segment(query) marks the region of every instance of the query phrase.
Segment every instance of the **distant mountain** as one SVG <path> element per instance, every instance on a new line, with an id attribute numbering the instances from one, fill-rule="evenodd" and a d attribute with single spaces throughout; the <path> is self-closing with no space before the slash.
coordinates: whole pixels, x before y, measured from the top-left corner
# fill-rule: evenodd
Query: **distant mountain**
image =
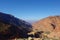
<path id="1" fill-rule="evenodd" d="M 26 38 L 27 37 L 27 33 L 32 31 L 32 25 L 29 23 L 23 20 L 17 18 L 9 14 L 7 14 L 0 12 L 0 39 L 8 39 L 17 37 L 18 38 L 24 38 L 22 37 Z"/>
<path id="2" fill-rule="evenodd" d="M 37 20 L 27 20 L 27 22 L 29 22 L 31 24 L 35 23 Z"/>
<path id="3" fill-rule="evenodd" d="M 42 19 L 32 24 L 34 32 L 35 31 L 41 31 L 46 32 L 50 32 L 49 36 L 52 37 L 60 37 L 60 16 L 49 16 L 49 17 Z"/>

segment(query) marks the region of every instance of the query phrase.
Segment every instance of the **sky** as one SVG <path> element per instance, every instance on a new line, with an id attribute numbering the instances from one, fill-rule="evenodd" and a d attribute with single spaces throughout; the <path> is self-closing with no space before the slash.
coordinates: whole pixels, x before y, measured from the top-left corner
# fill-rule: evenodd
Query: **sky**
<path id="1" fill-rule="evenodd" d="M 25 20 L 40 20 L 41 19 L 49 16 L 60 15 L 60 0 L 0 0 L 0 12 L 1 12 L 13 15 L 18 18 Z"/>

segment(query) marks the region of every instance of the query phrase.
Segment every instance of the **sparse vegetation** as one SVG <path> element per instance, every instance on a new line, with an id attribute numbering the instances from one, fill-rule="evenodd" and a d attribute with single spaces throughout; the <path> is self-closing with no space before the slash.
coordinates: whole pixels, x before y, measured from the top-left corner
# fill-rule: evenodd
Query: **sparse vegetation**
<path id="1" fill-rule="evenodd" d="M 14 40 L 60 40 L 60 38 L 50 38 L 44 37 L 46 38 L 32 38 L 34 39 L 30 38 L 25 38 L 13 39 Z"/>

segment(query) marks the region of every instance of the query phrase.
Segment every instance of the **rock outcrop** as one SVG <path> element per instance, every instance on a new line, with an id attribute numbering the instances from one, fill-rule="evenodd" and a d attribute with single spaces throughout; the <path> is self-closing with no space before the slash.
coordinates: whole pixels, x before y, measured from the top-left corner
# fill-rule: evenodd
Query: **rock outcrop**
<path id="1" fill-rule="evenodd" d="M 32 31 L 32 25 L 25 21 L 17 18 L 9 14 L 7 14 L 0 12 L 0 39 L 4 39 L 5 40 L 5 39 L 18 38 L 26 38 L 27 37 L 27 33 Z"/>
<path id="2" fill-rule="evenodd" d="M 60 16 L 50 16 L 46 18 L 40 20 L 35 23 L 31 24 L 33 25 L 33 30 L 36 31 L 43 31 L 47 33 L 51 33 L 47 36 L 54 37 L 60 37 L 59 33 L 60 35 Z"/>

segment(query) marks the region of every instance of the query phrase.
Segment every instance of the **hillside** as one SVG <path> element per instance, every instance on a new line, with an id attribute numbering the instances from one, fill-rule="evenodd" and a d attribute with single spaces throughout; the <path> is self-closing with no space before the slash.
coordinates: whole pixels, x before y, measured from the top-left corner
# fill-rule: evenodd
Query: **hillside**
<path id="1" fill-rule="evenodd" d="M 36 31 L 43 31 L 44 33 L 47 32 L 50 34 L 47 36 L 52 37 L 60 37 L 60 16 L 50 16 L 45 18 L 44 18 L 32 24 L 33 26 L 33 30 Z"/>
<path id="2" fill-rule="evenodd" d="M 26 34 L 32 31 L 32 25 L 25 21 L 17 18 L 12 15 L 8 14 L 7 14 L 0 12 L 0 40 L 5 40 L 15 38 L 25 38 L 29 36 Z"/>

